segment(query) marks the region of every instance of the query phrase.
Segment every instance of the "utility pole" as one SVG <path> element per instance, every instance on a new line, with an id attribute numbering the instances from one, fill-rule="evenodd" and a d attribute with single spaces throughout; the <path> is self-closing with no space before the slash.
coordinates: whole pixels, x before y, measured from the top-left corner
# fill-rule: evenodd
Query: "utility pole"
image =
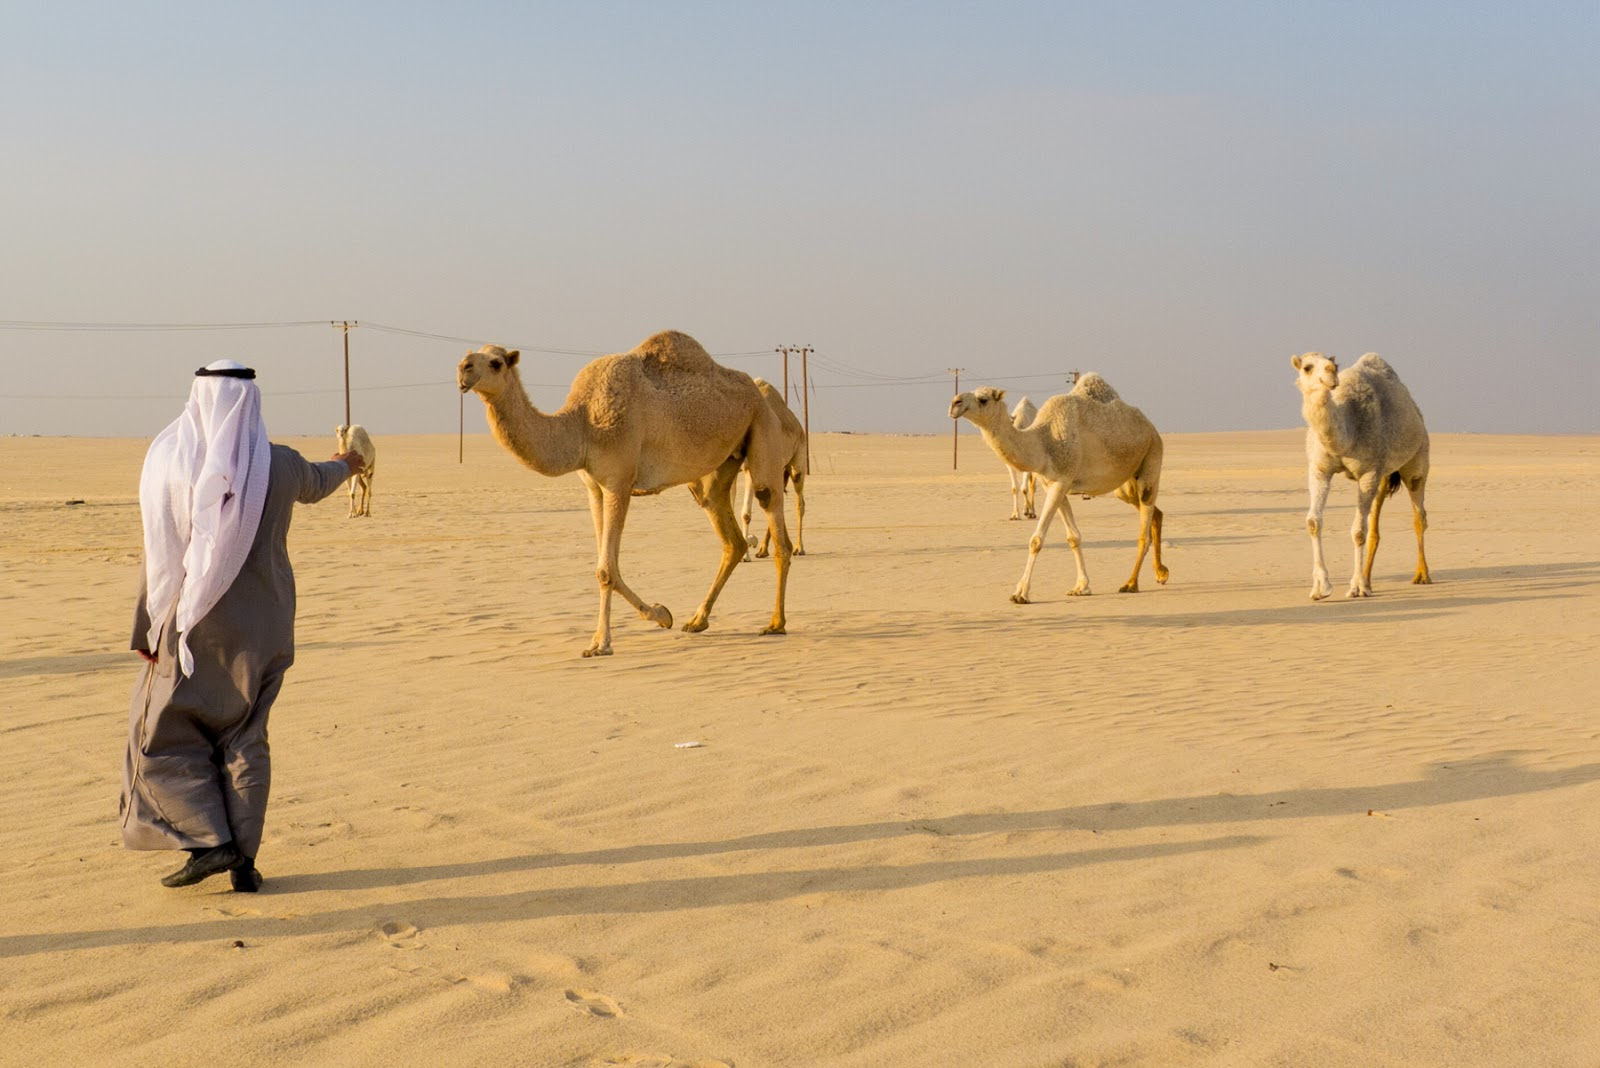
<path id="1" fill-rule="evenodd" d="M 335 329 L 341 329 L 343 333 L 344 377 L 344 426 L 351 426 L 350 385 L 349 339 L 349 331 L 359 325 L 354 321 L 342 321 L 340 322 L 330 322 L 330 326 Z"/>
<path id="2" fill-rule="evenodd" d="M 953 462 L 953 470 L 958 470 L 959 424 L 959 419 L 952 420 Z M 958 396 L 960 392 L 959 385 L 959 377 L 964 368 L 948 368 L 948 372 L 953 374 L 955 381 L 955 391 Z"/>
<path id="3" fill-rule="evenodd" d="M 1081 375 L 1080 370 L 1074 369 L 1066 373 L 1069 387 L 1075 387 Z"/>
<path id="4" fill-rule="evenodd" d="M 783 358 L 782 370 L 783 388 L 783 396 L 786 404 L 788 403 L 790 394 L 789 387 L 788 357 L 791 350 L 790 346 L 785 345 L 774 348 L 774 351 L 781 354 Z"/>
<path id="5" fill-rule="evenodd" d="M 809 476 L 811 471 L 810 452 L 809 407 L 809 388 L 810 382 L 808 370 L 808 355 L 813 350 L 809 345 L 800 348 L 801 360 L 801 386 L 803 405 L 803 426 L 806 436 L 805 473 Z"/>

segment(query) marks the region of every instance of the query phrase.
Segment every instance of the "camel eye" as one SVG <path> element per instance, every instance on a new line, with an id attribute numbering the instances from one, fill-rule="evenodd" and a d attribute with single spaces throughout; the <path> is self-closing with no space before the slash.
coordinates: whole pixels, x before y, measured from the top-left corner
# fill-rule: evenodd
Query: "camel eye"
<path id="1" fill-rule="evenodd" d="M 490 361 L 490 368 L 497 371 L 502 368 L 502 363 L 500 359 L 497 358 Z"/>
<path id="2" fill-rule="evenodd" d="M 979 405 L 985 405 L 989 402 L 989 398 L 983 397 L 979 399 Z"/>

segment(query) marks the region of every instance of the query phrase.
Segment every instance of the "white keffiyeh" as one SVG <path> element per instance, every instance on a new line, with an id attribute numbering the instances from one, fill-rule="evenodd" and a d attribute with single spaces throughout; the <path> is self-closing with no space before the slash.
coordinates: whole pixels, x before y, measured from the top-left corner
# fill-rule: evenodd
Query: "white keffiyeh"
<path id="1" fill-rule="evenodd" d="M 163 628 L 175 603 L 180 667 L 185 676 L 193 675 L 194 661 L 188 642 L 190 628 L 205 617 L 235 580 L 252 545 L 259 526 L 269 478 L 270 446 L 260 411 L 260 392 L 253 381 L 227 373 L 247 369 L 224 359 L 202 370 L 220 374 L 196 376 L 184 412 L 155 438 L 147 454 L 140 482 L 149 619 L 148 650 L 158 653 Z"/>

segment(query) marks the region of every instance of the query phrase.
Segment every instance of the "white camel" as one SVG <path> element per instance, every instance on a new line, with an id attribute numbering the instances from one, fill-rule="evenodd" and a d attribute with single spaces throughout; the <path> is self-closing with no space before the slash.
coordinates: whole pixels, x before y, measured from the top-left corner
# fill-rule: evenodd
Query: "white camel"
<path id="1" fill-rule="evenodd" d="M 1019 470 L 1008 463 L 1007 467 L 1010 480 L 1013 509 L 1009 518 L 1014 521 L 1025 517 L 1031 519 L 1037 518 L 1035 507 L 1038 476 L 1031 472 Z M 1022 397 L 1012 410 L 1013 425 L 1018 429 L 1026 429 L 1037 418 L 1038 410 L 1028 397 Z"/>
<path id="2" fill-rule="evenodd" d="M 780 392 L 764 379 L 758 377 L 753 380 L 769 406 L 780 421 L 789 450 L 785 471 L 794 492 L 797 512 L 797 525 L 794 543 L 794 556 L 805 556 L 803 544 L 803 527 L 805 511 L 804 485 L 806 477 L 807 436 L 803 425 L 786 403 Z M 746 467 L 743 480 L 743 499 L 741 515 L 741 527 L 747 546 L 755 550 L 755 557 L 765 558 L 769 555 L 770 525 L 758 545 L 756 539 L 749 533 L 753 510 L 755 484 Z M 748 550 L 744 559 L 751 560 Z"/>
<path id="3" fill-rule="evenodd" d="M 369 517 L 371 492 L 376 460 L 376 449 L 367 430 L 361 424 L 340 425 L 335 428 L 338 453 L 357 452 L 364 461 L 364 469 L 349 479 L 350 512 L 347 517 Z"/>
<path id="4" fill-rule="evenodd" d="M 747 462 L 756 482 L 755 495 L 767 513 L 776 549 L 777 581 L 774 612 L 763 634 L 785 633 L 785 592 L 792 547 L 783 517 L 784 465 L 789 452 L 779 421 L 748 374 L 718 365 L 696 340 L 674 330 L 652 335 L 630 352 L 599 357 L 578 372 L 563 408 L 552 414 L 541 413 L 529 400 L 520 377 L 518 352 L 489 344 L 461 359 L 456 376 L 461 392 L 476 391 L 485 402 L 489 426 L 497 441 L 527 466 L 546 476 L 578 471 L 588 491 L 598 553 L 599 617 L 594 637 L 583 656 L 610 655 L 610 594 L 617 592 L 646 619 L 669 628 L 674 619 L 662 604 L 646 604 L 622 579 L 619 566 L 620 541 L 631 498 L 686 484 L 707 514 L 722 544 L 722 561 L 705 600 L 683 630 L 695 632 L 706 630 L 715 600 L 747 548 L 731 504 L 731 490 L 741 465 Z"/>
<path id="5" fill-rule="evenodd" d="M 1161 559 L 1162 512 L 1156 505 L 1163 454 L 1162 437 L 1140 410 L 1121 401 L 1115 390 L 1096 373 L 1082 375 L 1070 393 L 1048 398 L 1030 427 L 1019 430 L 1004 410 L 1004 391 L 988 387 L 956 396 L 948 411 L 952 418 L 964 417 L 979 427 L 987 443 L 1011 466 L 1043 476 L 1048 485 L 1038 524 L 1030 540 L 1028 561 L 1011 601 L 1028 604 L 1031 575 L 1049 525 L 1058 511 L 1064 520 L 1077 569 L 1077 581 L 1070 593 L 1081 597 L 1092 593 L 1081 550 L 1081 536 L 1072 514 L 1068 494 L 1100 495 L 1109 492 L 1140 510 L 1138 551 L 1132 574 L 1119 592 L 1137 592 L 1139 575 L 1146 554 L 1153 545 L 1156 581 L 1165 584 L 1170 574 Z"/>
<path id="6" fill-rule="evenodd" d="M 1347 597 L 1371 596 L 1371 574 L 1379 539 L 1379 515 L 1386 498 L 1403 482 L 1411 500 L 1419 556 L 1412 583 L 1425 584 L 1432 582 L 1424 555 L 1424 532 L 1428 526 L 1423 496 L 1429 471 L 1429 437 L 1419 407 L 1391 367 L 1375 353 L 1367 353 L 1341 373 L 1334 359 L 1316 352 L 1292 356 L 1308 429 L 1306 440 L 1310 502 L 1306 521 L 1313 552 L 1312 600 L 1322 600 L 1332 592 L 1321 544 L 1322 518 L 1333 475 L 1342 474 L 1358 483 L 1358 508 L 1351 532 L 1355 550 L 1354 568 Z"/>

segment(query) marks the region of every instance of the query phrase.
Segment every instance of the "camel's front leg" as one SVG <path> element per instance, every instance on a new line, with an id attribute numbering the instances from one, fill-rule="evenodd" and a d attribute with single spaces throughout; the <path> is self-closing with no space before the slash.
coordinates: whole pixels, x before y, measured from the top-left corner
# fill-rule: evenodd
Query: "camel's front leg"
<path id="1" fill-rule="evenodd" d="M 596 632 L 590 646 L 582 653 L 584 657 L 611 655 L 610 628 L 610 612 L 611 592 L 617 592 L 645 618 L 669 629 L 673 621 L 670 611 L 660 604 L 646 605 L 622 579 L 619 565 L 620 541 L 631 496 L 629 492 L 615 493 L 601 490 L 600 513 L 601 528 L 596 535 L 600 550 L 596 573 L 600 589 L 600 606 Z"/>
<path id="2" fill-rule="evenodd" d="M 1029 553 L 1022 576 L 1010 599 L 1013 603 L 1028 604 L 1032 573 L 1038 556 L 1042 549 L 1046 533 L 1057 512 L 1059 503 L 1064 500 L 1065 483 L 1053 483 L 1048 486 L 1045 501 L 1038 523 L 1029 543 Z"/>
<path id="3" fill-rule="evenodd" d="M 1010 489 L 1013 502 L 1012 514 L 1008 518 L 1013 521 L 1022 519 L 1021 506 L 1024 494 L 1023 485 L 1027 475 L 1016 469 L 1008 466 L 1008 471 L 1010 482 Z"/>
<path id="4" fill-rule="evenodd" d="M 1036 504 L 1037 489 L 1039 478 L 1035 473 L 1029 472 L 1024 477 L 1024 518 L 1037 519 Z"/>
<path id="5" fill-rule="evenodd" d="M 1371 561 L 1375 554 L 1377 542 L 1376 517 L 1382 503 L 1383 488 L 1380 476 L 1370 472 L 1358 480 L 1358 502 L 1357 513 L 1350 530 L 1355 552 L 1354 566 L 1347 598 L 1367 597 L 1371 595 L 1370 574 Z"/>
<path id="6" fill-rule="evenodd" d="M 1321 537 L 1322 521 L 1329 492 L 1332 474 L 1322 472 L 1313 467 L 1308 472 L 1310 502 L 1306 519 L 1306 523 L 1313 550 L 1313 584 L 1310 596 L 1312 600 L 1321 600 L 1330 595 L 1332 589 L 1325 562 Z"/>

